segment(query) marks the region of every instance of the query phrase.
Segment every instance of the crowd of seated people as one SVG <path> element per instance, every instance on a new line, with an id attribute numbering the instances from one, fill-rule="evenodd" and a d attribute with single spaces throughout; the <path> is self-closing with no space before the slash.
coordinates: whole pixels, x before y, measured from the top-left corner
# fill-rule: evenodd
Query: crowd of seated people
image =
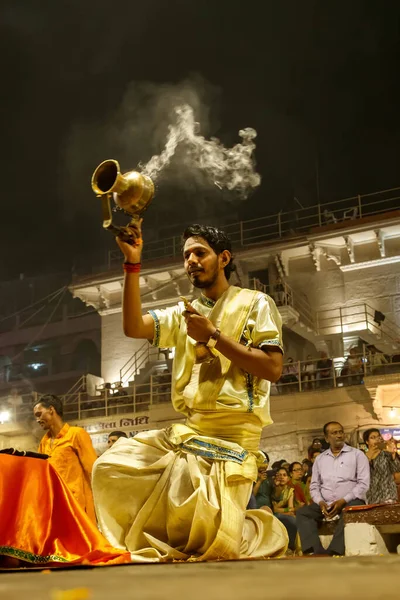
<path id="1" fill-rule="evenodd" d="M 301 380 L 301 390 L 313 390 L 328 387 L 332 385 L 333 377 L 332 369 L 333 363 L 331 357 L 330 359 L 325 351 L 320 351 L 318 360 L 310 355 L 307 356 L 307 360 L 299 363 L 289 356 L 283 366 L 282 375 L 277 384 L 278 393 L 290 393 L 295 391 L 299 391 L 299 380 Z"/>
<path id="2" fill-rule="evenodd" d="M 310 391 L 333 387 L 335 381 L 342 386 L 359 385 L 363 383 L 365 375 L 374 375 L 385 374 L 388 370 L 389 366 L 395 368 L 395 364 L 390 364 L 389 358 L 370 344 L 363 353 L 356 347 L 352 347 L 341 368 L 334 367 L 333 361 L 326 352 L 321 351 L 318 359 L 308 354 L 305 361 L 298 361 L 289 356 L 284 364 L 281 377 L 277 383 L 277 393 L 292 393 L 298 391 Z"/>
<path id="3" fill-rule="evenodd" d="M 271 512 L 280 520 L 287 530 L 289 541 L 289 553 L 324 555 L 344 555 L 344 526 L 342 516 L 343 509 L 350 506 L 367 504 L 400 502 L 400 460 L 394 439 L 384 442 L 378 429 L 372 428 L 364 432 L 363 438 L 368 449 L 365 453 L 345 443 L 345 436 L 343 428 L 340 423 L 331 422 L 324 426 L 324 438 L 315 438 L 307 451 L 307 458 L 289 463 L 284 459 L 274 462 L 270 470 L 268 454 L 264 453 L 265 460 L 258 470 L 258 476 L 248 508 L 259 508 Z M 318 534 L 318 524 L 324 521 L 334 521 L 336 525 L 332 542 L 327 549 L 322 547 Z M 344 468 L 338 478 L 335 463 L 338 459 Z"/>

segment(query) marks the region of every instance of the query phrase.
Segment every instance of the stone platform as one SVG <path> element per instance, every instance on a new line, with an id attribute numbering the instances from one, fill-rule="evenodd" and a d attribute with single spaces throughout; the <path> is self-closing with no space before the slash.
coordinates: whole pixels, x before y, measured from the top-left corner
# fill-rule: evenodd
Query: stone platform
<path id="1" fill-rule="evenodd" d="M 400 574 L 400 555 L 385 556 L 352 558 L 289 558 L 273 560 L 257 560 L 205 563 L 188 563 L 136 565 L 89 568 L 61 569 L 49 572 L 29 571 L 0 572 L 0 598 L 6 600 L 90 600 L 130 599 L 147 600 L 178 600 L 185 598 L 192 600 L 246 600 L 250 598 L 260 598 L 308 600 L 315 594 L 326 600 L 376 600 L 391 590 L 396 595 Z"/>

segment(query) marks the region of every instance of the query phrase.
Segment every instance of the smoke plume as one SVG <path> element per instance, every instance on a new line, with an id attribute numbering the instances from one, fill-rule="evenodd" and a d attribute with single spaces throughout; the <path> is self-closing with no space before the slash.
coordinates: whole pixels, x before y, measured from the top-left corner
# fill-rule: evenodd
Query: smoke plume
<path id="1" fill-rule="evenodd" d="M 148 82 L 131 82 L 118 105 L 103 119 L 93 116 L 92 120 L 75 121 L 65 141 L 63 152 L 63 167 L 60 179 L 60 184 L 66 215 L 73 215 L 83 211 L 91 215 L 98 205 L 90 189 L 90 178 L 97 165 L 108 157 L 118 159 L 123 173 L 130 170 L 143 170 L 155 180 L 157 189 L 156 204 L 146 217 L 165 223 L 165 216 L 172 223 L 182 218 L 182 206 L 189 207 L 193 219 L 201 215 L 211 216 L 225 212 L 224 205 L 230 205 L 243 198 L 260 183 L 260 176 L 255 172 L 253 158 L 255 131 L 250 129 L 240 130 L 241 141 L 232 147 L 211 136 L 216 133 L 225 139 L 232 139 L 232 132 L 223 136 L 218 119 L 221 90 L 196 74 L 178 83 L 163 84 Z"/>
<path id="2" fill-rule="evenodd" d="M 201 169 L 217 187 L 238 191 L 244 196 L 253 188 L 257 187 L 260 183 L 261 179 L 254 169 L 253 152 L 255 148 L 254 140 L 257 134 L 255 130 L 249 127 L 238 131 L 242 141 L 231 148 L 227 148 L 216 138 L 207 139 L 199 133 L 199 124 L 195 120 L 193 109 L 187 104 L 175 107 L 176 122 L 170 125 L 167 140 L 163 151 L 158 155 L 154 155 L 142 169 L 142 172 L 149 176 L 153 181 L 157 181 L 163 169 L 168 166 L 175 155 L 178 145 L 183 145 L 185 152 L 181 154 L 181 160 L 184 168 Z"/>

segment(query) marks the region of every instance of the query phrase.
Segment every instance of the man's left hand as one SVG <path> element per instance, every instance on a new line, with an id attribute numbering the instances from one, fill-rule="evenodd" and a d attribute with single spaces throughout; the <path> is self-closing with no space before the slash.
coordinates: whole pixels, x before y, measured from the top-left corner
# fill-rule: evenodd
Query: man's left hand
<path id="1" fill-rule="evenodd" d="M 215 332 L 216 328 L 211 321 L 202 315 L 197 312 L 189 303 L 183 313 L 187 326 L 187 334 L 193 339 L 197 342 L 208 342 L 211 335 Z"/>
<path id="2" fill-rule="evenodd" d="M 331 504 L 328 509 L 328 517 L 331 518 L 341 513 L 347 502 L 343 499 L 339 499 Z"/>

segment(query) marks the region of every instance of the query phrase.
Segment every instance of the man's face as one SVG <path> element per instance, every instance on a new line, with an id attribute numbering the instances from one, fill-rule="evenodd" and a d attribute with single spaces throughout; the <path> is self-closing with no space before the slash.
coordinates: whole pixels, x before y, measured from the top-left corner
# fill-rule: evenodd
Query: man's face
<path id="1" fill-rule="evenodd" d="M 34 416 L 37 422 L 44 430 L 48 430 L 51 426 L 54 418 L 55 412 L 53 407 L 46 408 L 42 404 L 38 403 L 38 404 L 34 406 L 33 413 L 34 411 Z"/>
<path id="2" fill-rule="evenodd" d="M 183 251 L 184 265 L 186 272 L 192 284 L 198 288 L 210 288 L 216 281 L 220 273 L 222 266 L 222 253 L 218 256 L 204 239 L 200 237 L 191 237 L 186 240 Z"/>
<path id="3" fill-rule="evenodd" d="M 326 440 L 329 444 L 332 450 L 339 450 L 343 447 L 344 443 L 344 431 L 342 425 L 338 423 L 333 423 L 328 426 L 326 436 Z"/>
<path id="4" fill-rule="evenodd" d="M 107 444 L 108 444 L 108 448 L 111 448 L 115 442 L 119 439 L 118 436 L 109 436 Z"/>

